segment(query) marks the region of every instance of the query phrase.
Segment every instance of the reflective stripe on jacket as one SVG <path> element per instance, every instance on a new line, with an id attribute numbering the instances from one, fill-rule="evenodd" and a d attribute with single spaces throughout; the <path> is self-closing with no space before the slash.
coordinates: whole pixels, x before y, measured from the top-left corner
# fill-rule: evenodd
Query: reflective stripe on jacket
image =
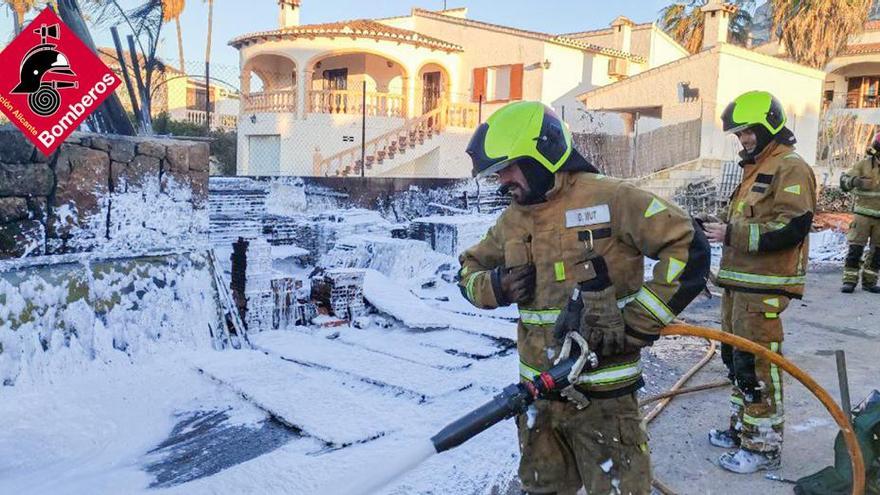
<path id="1" fill-rule="evenodd" d="M 479 308 L 493 308 L 499 305 L 500 284 L 493 272 L 494 268 L 532 263 L 536 266 L 536 286 L 534 300 L 519 307 L 518 348 L 522 364 L 536 371 L 549 370 L 561 347 L 553 335 L 553 324 L 576 284 L 577 269 L 586 255 L 585 243 L 592 241 L 595 250 L 605 258 L 629 335 L 648 343 L 657 339 L 661 330 L 704 288 L 709 266 L 709 247 L 704 235 L 684 212 L 670 203 L 620 180 L 583 172 L 559 172 L 546 202 L 528 206 L 513 204 L 506 209 L 480 242 L 460 255 L 459 284 L 465 297 Z M 589 372 L 580 387 L 590 392 L 619 389 L 640 381 L 639 351 L 634 349 L 629 352 L 604 358 L 595 372 Z M 657 260 L 651 282 L 644 282 L 644 256 Z"/>
<path id="2" fill-rule="evenodd" d="M 732 195 L 727 219 L 728 226 L 718 278 L 719 286 L 737 290 L 784 294 L 798 299 L 803 295 L 808 257 L 808 237 L 816 207 L 816 181 L 811 167 L 788 145 L 771 143 L 757 159 L 756 163 L 744 165 L 744 174 L 742 182 Z"/>

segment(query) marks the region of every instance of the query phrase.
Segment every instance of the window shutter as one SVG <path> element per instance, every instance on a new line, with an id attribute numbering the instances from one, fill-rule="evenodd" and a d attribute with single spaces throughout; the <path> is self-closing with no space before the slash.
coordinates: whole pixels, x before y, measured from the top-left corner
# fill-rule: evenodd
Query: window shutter
<path id="1" fill-rule="evenodd" d="M 522 100 L 523 96 L 523 64 L 516 64 L 511 66 L 510 75 L 510 81 L 509 100 Z"/>
<path id="2" fill-rule="evenodd" d="M 487 68 L 483 67 L 484 68 L 477 68 L 473 69 L 473 80 L 472 101 L 477 102 L 481 99 L 485 100 L 487 76 Z"/>

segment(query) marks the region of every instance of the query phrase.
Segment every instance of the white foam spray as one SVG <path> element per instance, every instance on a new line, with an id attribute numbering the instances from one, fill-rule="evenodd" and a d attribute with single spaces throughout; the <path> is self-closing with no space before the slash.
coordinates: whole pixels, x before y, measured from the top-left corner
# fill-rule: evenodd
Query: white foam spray
<path id="1" fill-rule="evenodd" d="M 340 495 L 371 495 L 377 492 L 437 453 L 433 444 L 430 440 L 425 440 L 404 451 L 398 456 L 377 458 L 373 464 L 364 467 L 360 475 L 347 482 L 340 482 L 339 488 L 323 490 L 319 493 L 332 493 Z"/>

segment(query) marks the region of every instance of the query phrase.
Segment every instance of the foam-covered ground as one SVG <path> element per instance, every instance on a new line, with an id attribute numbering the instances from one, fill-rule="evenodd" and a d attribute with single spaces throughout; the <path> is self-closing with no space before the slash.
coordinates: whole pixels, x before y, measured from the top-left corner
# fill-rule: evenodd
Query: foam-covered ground
<path id="1" fill-rule="evenodd" d="M 377 475 L 393 458 L 422 456 L 424 441 L 451 421 L 491 398 L 519 376 L 514 347 L 516 308 L 482 311 L 465 302 L 450 278 L 457 268 L 454 258 L 431 251 L 424 242 L 354 235 L 322 261 L 323 265 L 365 268 L 365 298 L 385 315 L 362 319 L 360 327 L 294 327 L 250 335 L 255 349 L 217 351 L 207 322 L 217 319 L 217 305 L 203 296 L 212 290 L 210 276 L 184 268 L 205 263 L 204 259 L 180 260 L 178 268 L 158 272 L 129 270 L 109 276 L 87 264 L 83 277 L 92 288 L 74 305 L 67 304 L 76 283 L 62 291 L 43 275 L 29 282 L 0 280 L 5 305 L 0 313 L 0 370 L 10 383 L 0 389 L 0 493 L 71 494 L 114 493 L 251 493 L 336 494 L 363 476 Z M 506 420 L 453 451 L 432 457 L 380 492 L 385 495 L 454 493 L 469 494 L 506 493 L 513 489 L 518 456 L 514 422 Z M 702 343 L 685 339 L 665 339 L 646 354 L 645 365 L 649 393 L 660 392 L 702 355 Z M 838 234 L 821 232 L 812 236 L 811 261 L 837 261 L 846 244 Z M 291 260 L 301 249 L 274 249 L 273 270 L 302 277 L 311 270 Z M 36 299 L 55 309 L 16 326 L 18 334 L 2 326 Z M 102 292 L 127 287 L 110 309 L 102 306 Z"/>

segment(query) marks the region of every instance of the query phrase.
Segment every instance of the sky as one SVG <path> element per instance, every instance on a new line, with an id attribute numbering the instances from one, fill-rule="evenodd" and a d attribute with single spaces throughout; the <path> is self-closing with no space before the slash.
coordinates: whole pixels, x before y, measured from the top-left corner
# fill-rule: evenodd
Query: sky
<path id="1" fill-rule="evenodd" d="M 408 14 L 412 6 L 434 10 L 443 9 L 446 2 L 447 8 L 468 7 L 468 18 L 519 28 L 550 33 L 563 33 L 603 28 L 619 15 L 624 15 L 637 22 L 655 21 L 660 9 L 673 0 L 540 0 L 447 0 L 384 0 L 380 1 L 348 0 L 302 0 L 301 23 L 306 24 L 329 22 L 347 19 L 388 17 Z M 230 39 L 246 33 L 277 28 L 278 0 L 214 0 L 212 65 L 238 67 L 238 52 L 227 44 Z M 185 57 L 188 62 L 204 61 L 207 27 L 207 6 L 205 0 L 186 0 L 186 8 L 182 17 Z M 165 60 L 178 59 L 177 39 L 174 23 L 163 26 L 160 56 Z M 11 39 L 13 19 L 6 7 L 0 11 L 0 48 Z M 100 46 L 113 46 L 108 30 L 92 32 Z M 123 7 L 138 5 L 139 0 L 119 0 Z M 119 34 L 125 35 L 125 28 Z"/>

